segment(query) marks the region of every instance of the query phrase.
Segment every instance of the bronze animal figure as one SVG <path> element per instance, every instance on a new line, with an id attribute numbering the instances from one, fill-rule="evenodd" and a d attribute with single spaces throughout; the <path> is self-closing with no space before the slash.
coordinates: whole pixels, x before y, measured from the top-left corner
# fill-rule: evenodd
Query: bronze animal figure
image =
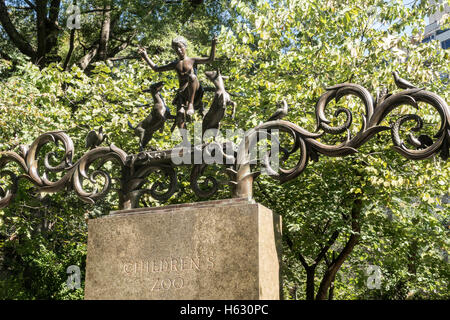
<path id="1" fill-rule="evenodd" d="M 284 100 L 281 101 L 281 106 L 277 109 L 267 121 L 272 121 L 279 120 L 286 116 L 288 113 L 288 106 L 286 101 Z M 279 103 L 278 104 L 279 106 Z"/>
<path id="2" fill-rule="evenodd" d="M 152 95 L 154 104 L 151 113 L 142 121 L 134 128 L 128 120 L 128 124 L 131 129 L 134 130 L 135 135 L 139 137 L 140 149 L 142 152 L 144 149 L 150 140 L 151 140 L 154 133 L 159 130 L 162 134 L 164 127 L 164 125 L 167 119 L 172 119 L 175 117 L 170 114 L 170 109 L 166 105 L 160 93 L 164 83 L 163 81 L 152 84 L 149 89 L 143 90 L 143 92 L 150 92 Z M 155 149 L 151 147 L 152 150 L 156 150 Z"/>
<path id="3" fill-rule="evenodd" d="M 374 106 L 375 108 L 378 106 L 391 95 L 386 87 L 384 87 L 382 88 L 377 90 L 376 94 L 376 98 L 374 102 Z"/>
<path id="4" fill-rule="evenodd" d="M 202 133 L 204 134 L 206 130 L 211 129 L 220 129 L 220 122 L 224 117 L 227 106 L 232 106 L 232 113 L 231 117 L 234 118 L 236 106 L 235 102 L 231 101 L 230 96 L 226 91 L 224 86 L 223 77 L 218 69 L 217 71 L 206 71 L 205 74 L 208 79 L 214 84 L 215 90 L 215 94 L 213 100 L 209 109 L 207 113 L 203 119 L 202 126 Z"/>
<path id="5" fill-rule="evenodd" d="M 401 89 L 409 89 L 418 88 L 408 81 L 404 79 L 399 77 L 399 75 L 397 71 L 392 72 L 392 73 L 394 77 L 394 81 L 397 87 Z"/>
<path id="6" fill-rule="evenodd" d="M 107 135 L 103 133 L 103 128 L 102 125 L 99 129 L 99 130 L 97 133 L 95 130 L 91 130 L 88 134 L 86 138 L 86 143 L 85 147 L 88 148 L 93 149 L 99 146 L 107 137 Z"/>

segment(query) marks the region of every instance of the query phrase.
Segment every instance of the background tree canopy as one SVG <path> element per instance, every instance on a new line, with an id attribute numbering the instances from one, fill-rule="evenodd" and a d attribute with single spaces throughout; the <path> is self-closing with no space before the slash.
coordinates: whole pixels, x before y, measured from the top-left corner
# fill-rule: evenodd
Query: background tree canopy
<path id="1" fill-rule="evenodd" d="M 139 105 L 151 102 L 151 97 L 140 90 L 157 81 L 166 81 L 163 96 L 170 103 L 179 84 L 175 73 L 155 73 L 137 56 L 137 48 L 143 45 L 157 64 L 164 64 L 176 58 L 169 43 L 178 34 L 188 39 L 188 55 L 207 56 L 214 33 L 218 35 L 217 60 L 214 64 L 199 67 L 200 82 L 210 85 L 202 73 L 218 66 L 229 78 L 225 83 L 237 103 L 236 119 L 224 118 L 222 129 L 249 129 L 271 116 L 279 100 L 286 99 L 290 107 L 287 119 L 310 131 L 315 129 L 314 104 L 327 87 L 342 82 L 358 83 L 374 93 L 382 86 L 396 92 L 391 72 L 395 70 L 416 85 L 437 93 L 449 102 L 449 51 L 441 50 L 438 42 L 420 43 L 427 16 L 440 8 L 427 1 L 413 1 L 405 6 L 402 1 L 363 0 L 205 1 L 104 1 L 76 0 L 81 10 L 81 29 L 67 29 L 67 9 L 71 1 L 49 0 L 0 0 L 0 151 L 15 150 L 22 144 L 29 144 L 45 131 L 64 130 L 74 139 L 77 160 L 85 151 L 84 140 L 89 128 L 103 127 L 112 142 L 130 154 L 138 151 L 138 143 L 126 122 L 138 123 L 149 111 Z M 255 199 L 284 217 L 283 291 L 286 299 L 404 299 L 409 298 L 448 299 L 450 272 L 448 261 L 449 239 L 449 163 L 437 157 L 421 161 L 409 161 L 392 150 L 390 135 L 382 132 L 361 148 L 358 154 L 341 158 L 320 157 L 294 181 L 281 185 L 264 176 L 255 185 Z M 113 192 L 94 205 L 84 204 L 69 191 L 40 198 L 34 194 L 31 183 L 22 181 L 16 198 L 10 207 L 0 210 L 0 299 L 82 299 L 84 289 L 68 290 L 66 268 L 71 265 L 79 265 L 84 279 L 87 234 L 86 219 L 106 214 L 117 207 L 117 195 Z M 420 105 L 419 111 L 405 106 L 390 115 L 383 124 L 388 125 L 401 114 L 416 113 L 426 121 L 422 132 L 434 135 L 439 124 L 439 116 L 430 106 Z M 369 264 L 379 267 L 382 274 L 380 289 L 370 289 L 367 284 L 370 276 L 367 272 Z M 151 143 L 161 149 L 174 147 L 168 125 L 162 134 L 158 133 Z M 181 189 L 168 203 L 194 202 L 200 200 L 186 187 Z M 356 114 L 364 112 L 358 99 L 347 98 L 331 109 L 344 105 Z M 180 170 L 182 185 L 187 186 L 189 174 Z M 352 134 L 359 129 L 362 120 L 356 117 Z M 163 205 L 147 197 L 145 203 L 151 206 Z M 338 144 L 338 139 L 324 137 L 324 142 Z M 230 197 L 229 190 L 223 190 L 217 197 Z M 334 117 L 329 115 L 335 126 L 343 119 Z M 208 105 L 213 97 L 207 92 L 204 99 Z M 444 29 L 449 27 L 448 17 L 441 22 Z M 0 177 L 0 186 L 8 184 L 7 178 Z M 108 163 L 110 170 L 116 170 L 114 164 Z"/>

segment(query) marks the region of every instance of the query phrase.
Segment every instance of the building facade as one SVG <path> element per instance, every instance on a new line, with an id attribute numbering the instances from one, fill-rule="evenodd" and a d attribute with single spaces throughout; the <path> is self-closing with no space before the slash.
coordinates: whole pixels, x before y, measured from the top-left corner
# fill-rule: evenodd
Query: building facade
<path id="1" fill-rule="evenodd" d="M 450 48 L 450 29 L 443 29 L 440 24 L 440 22 L 444 15 L 450 14 L 450 7 L 447 0 L 439 0 L 440 4 L 444 3 L 444 11 L 437 11 L 429 17 L 429 22 L 425 29 L 425 33 L 422 41 L 423 43 L 428 42 L 432 40 L 437 40 L 441 43 L 441 47 L 444 49 Z M 436 1 L 433 2 L 436 3 Z"/>

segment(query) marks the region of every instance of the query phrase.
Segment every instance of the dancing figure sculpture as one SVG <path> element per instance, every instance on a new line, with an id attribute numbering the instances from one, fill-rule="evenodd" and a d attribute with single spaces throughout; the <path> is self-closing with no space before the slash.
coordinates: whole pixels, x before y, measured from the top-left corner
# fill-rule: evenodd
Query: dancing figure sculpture
<path id="1" fill-rule="evenodd" d="M 172 46 L 178 57 L 178 59 L 166 65 L 158 66 L 151 60 L 144 48 L 140 48 L 138 52 L 154 71 L 159 72 L 174 70 L 177 72 L 179 83 L 179 89 L 172 103 L 177 106 L 177 118 L 176 123 L 179 128 L 185 128 L 185 116 L 191 117 L 194 113 L 194 110 L 199 110 L 203 117 L 203 106 L 202 102 L 203 90 L 197 77 L 197 64 L 205 64 L 213 62 L 215 58 L 216 45 L 217 41 L 215 37 L 212 41 L 210 56 L 208 57 L 188 57 L 186 52 L 187 48 L 187 41 L 182 37 L 176 37 L 172 42 Z"/>

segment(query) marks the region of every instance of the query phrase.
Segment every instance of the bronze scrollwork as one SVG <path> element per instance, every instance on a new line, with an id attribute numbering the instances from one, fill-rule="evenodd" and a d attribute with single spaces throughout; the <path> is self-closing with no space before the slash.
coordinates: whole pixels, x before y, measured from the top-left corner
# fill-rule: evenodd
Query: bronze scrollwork
<path id="1" fill-rule="evenodd" d="M 89 151 L 80 158 L 76 163 L 72 163 L 74 151 L 73 143 L 70 137 L 65 133 L 61 131 L 44 133 L 40 136 L 32 143 L 30 147 L 22 147 L 20 154 L 10 151 L 0 153 L 0 168 L 4 168 L 9 162 L 14 162 L 19 165 L 24 173 L 17 178 L 10 170 L 4 170 L 0 171 L 1 176 L 8 175 L 14 180 L 10 189 L 1 193 L 5 195 L 0 199 L 0 208 L 6 207 L 9 204 L 17 190 L 17 183 L 20 178 L 24 178 L 32 182 L 37 188 L 37 192 L 42 193 L 52 193 L 60 191 L 67 187 L 71 187 L 82 200 L 88 203 L 94 203 L 97 199 L 101 198 L 108 193 L 110 186 L 111 179 L 108 173 L 98 169 L 88 175 L 88 169 L 95 161 L 100 159 L 103 165 L 106 161 L 115 160 L 124 165 L 127 153 L 113 145 L 109 147 L 97 147 Z M 47 153 L 44 158 L 44 170 L 42 174 L 39 173 L 39 152 L 48 142 L 53 142 L 56 146 L 61 141 L 64 148 L 64 154 L 58 165 L 54 166 L 50 165 L 50 158 L 55 156 L 56 152 L 52 151 Z M 95 184 L 97 175 L 103 177 L 104 181 L 103 189 L 99 190 L 96 188 L 92 191 L 86 191 L 83 186 L 83 180 L 88 179 L 91 183 Z M 56 173 L 60 172 L 64 173 L 62 177 L 56 181 L 51 181 L 48 176 L 50 172 Z"/>
<path id="2" fill-rule="evenodd" d="M 255 139 L 258 139 L 257 132 L 264 130 L 268 131 L 277 129 L 281 132 L 286 132 L 293 140 L 293 148 L 284 154 L 283 160 L 285 160 L 295 152 L 300 149 L 300 155 L 295 166 L 290 169 L 279 168 L 278 173 L 270 175 L 282 183 L 289 181 L 297 177 L 306 167 L 309 159 L 317 159 L 317 155 L 320 154 L 331 157 L 345 156 L 357 152 L 357 149 L 367 142 L 376 134 L 380 132 L 390 130 L 393 143 L 393 149 L 405 157 L 412 160 L 426 159 L 440 152 L 441 158 L 446 161 L 449 155 L 450 137 L 450 111 L 448 106 L 442 98 L 434 93 L 420 88 L 411 87 L 398 93 L 387 95 L 374 107 L 374 100 L 367 89 L 359 85 L 350 83 L 344 83 L 327 88 L 327 91 L 318 100 L 315 111 L 317 123 L 316 133 L 312 133 L 290 122 L 282 120 L 270 121 L 262 124 L 253 129 L 245 136 L 240 149 L 238 172 L 239 181 L 237 181 L 239 196 L 252 197 L 252 180 L 259 172 L 252 172 L 248 163 L 249 147 Z M 434 135 L 435 141 L 425 133 L 416 138 L 411 132 L 408 136 L 408 142 L 418 149 L 409 149 L 400 137 L 400 128 L 406 121 L 415 121 L 417 125 L 411 129 L 416 133 L 423 127 L 423 121 L 418 114 L 410 114 L 402 116 L 390 126 L 380 125 L 385 118 L 396 108 L 402 105 L 409 105 L 419 109 L 419 101 L 428 104 L 435 108 L 440 115 L 441 123 L 438 132 Z M 346 118 L 343 125 L 335 127 L 330 126 L 330 122 L 325 115 L 325 109 L 332 100 L 339 101 L 343 96 L 352 95 L 361 99 L 365 108 L 365 113 L 362 118 L 362 126 L 357 134 L 351 137 L 349 130 L 354 120 L 351 111 L 345 108 L 338 108 L 334 115 L 345 114 Z M 338 135 L 348 131 L 347 140 L 338 145 L 328 145 L 316 140 L 326 134 Z M 275 171 L 265 157 L 263 164 L 269 173 Z"/>
<path id="3" fill-rule="evenodd" d="M 253 180 L 260 175 L 262 171 L 251 171 L 254 166 L 251 157 L 251 148 L 264 138 L 279 144 L 283 163 L 292 158 L 296 164 L 290 168 L 273 168 L 269 160 L 272 151 L 267 151 L 259 161 L 270 176 L 282 183 L 295 179 L 305 170 L 310 159 L 317 160 L 319 155 L 338 157 L 353 154 L 376 134 L 385 131 L 390 131 L 394 150 L 410 160 L 425 159 L 439 153 L 443 160 L 447 160 L 449 156 L 450 136 L 450 111 L 446 102 L 439 95 L 421 88 L 417 88 L 405 80 L 397 77 L 396 84 L 405 90 L 392 94 L 386 92 L 374 99 L 368 90 L 358 84 L 344 83 L 327 88 L 325 93 L 319 98 L 315 108 L 316 122 L 316 132 L 310 132 L 291 122 L 280 119 L 288 112 L 285 100 L 280 108 L 281 114 L 247 132 L 238 147 L 231 146 L 231 142 L 221 143 L 215 142 L 192 146 L 177 147 L 171 150 L 155 151 L 143 151 L 134 155 L 129 155 L 124 151 L 113 145 L 102 147 L 97 143 L 92 144 L 93 149 L 89 150 L 77 161 L 73 164 L 74 146 L 72 140 L 66 133 L 59 131 L 45 133 L 40 136 L 29 146 L 21 146 L 19 152 L 10 151 L 0 152 L 0 178 L 11 180 L 9 187 L 0 186 L 0 208 L 6 207 L 12 200 L 18 189 L 18 181 L 23 178 L 32 182 L 40 193 L 50 193 L 57 192 L 67 187 L 72 189 L 84 202 L 93 203 L 107 194 L 111 185 L 111 176 L 100 168 L 106 161 L 114 160 L 121 166 L 122 174 L 120 179 L 121 187 L 119 191 L 120 207 L 127 209 L 139 206 L 139 199 L 146 194 L 161 202 L 165 202 L 176 193 L 178 181 L 175 166 L 191 165 L 190 184 L 194 193 L 201 198 L 208 198 L 217 193 L 221 185 L 228 184 L 231 188 L 233 197 L 252 197 Z M 440 116 L 440 127 L 432 138 L 426 134 L 416 135 L 423 127 L 424 120 L 417 114 L 408 114 L 400 116 L 389 126 L 381 124 L 393 110 L 405 104 L 418 109 L 419 103 L 424 103 L 433 107 Z M 364 105 L 361 126 L 356 134 L 351 135 L 351 128 L 355 118 L 349 109 L 340 107 L 335 111 L 334 116 L 345 115 L 343 123 L 334 127 L 325 115 L 325 110 L 333 100 L 337 102 L 345 96 L 353 96 L 359 98 Z M 176 154 L 194 160 L 196 151 L 210 158 L 221 159 L 222 172 L 228 176 L 228 180 L 220 181 L 214 175 L 206 173 L 206 168 L 212 163 L 202 160 L 201 164 L 194 161 L 184 163 L 173 163 L 171 155 Z M 43 159 L 42 175 L 39 169 L 39 152 L 47 143 L 62 144 L 64 151 L 58 159 L 58 152 L 52 151 L 46 153 Z M 281 147 L 275 135 L 271 134 L 276 130 L 285 134 L 292 140 L 292 146 L 288 149 Z M 323 142 L 325 135 L 343 135 L 347 131 L 347 137 L 339 145 L 330 145 Z M 94 186 L 97 182 L 97 176 L 103 179 L 103 188 L 89 191 L 84 190 L 83 180 L 89 180 Z M 404 141 L 399 133 L 406 122 L 415 124 Z M 9 162 L 17 163 L 23 172 L 20 176 L 6 167 Z M 149 178 L 153 173 L 162 177 L 148 188 Z M 92 173 L 88 174 L 89 167 L 100 162 Z M 63 175 L 54 182 L 50 176 L 56 174 Z M 218 127 L 220 123 L 214 123 L 214 128 Z M 56 160 L 57 164 L 51 165 Z"/>

